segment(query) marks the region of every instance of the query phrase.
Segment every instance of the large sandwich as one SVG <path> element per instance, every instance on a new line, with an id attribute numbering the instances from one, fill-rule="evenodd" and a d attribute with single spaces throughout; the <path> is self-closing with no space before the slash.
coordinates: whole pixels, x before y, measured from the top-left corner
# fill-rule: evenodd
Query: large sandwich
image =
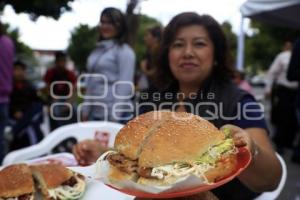
<path id="1" fill-rule="evenodd" d="M 120 131 L 116 137 L 114 147 L 116 151 L 110 151 L 101 156 L 98 162 L 109 162 L 108 180 L 117 187 L 119 182 L 125 180 L 130 180 L 145 185 L 155 185 L 160 186 L 173 184 L 191 175 L 195 175 L 204 183 L 212 183 L 229 175 L 236 169 L 237 160 L 236 153 L 237 151 L 230 135 L 220 131 L 212 124 L 206 120 L 198 116 L 183 112 L 153 111 L 139 116 L 126 124 Z"/>
<path id="2" fill-rule="evenodd" d="M 26 164 L 18 164 L 16 165 L 12 165 L 7 167 L 0 171 L 0 200 L 33 200 L 34 198 L 34 192 L 35 192 L 33 179 L 32 178 L 32 174 L 29 168 Z"/>
<path id="3" fill-rule="evenodd" d="M 33 175 L 39 186 L 43 195 L 43 200 L 72 200 L 79 199 L 83 195 L 85 188 L 85 182 L 83 176 L 64 167 L 60 165 L 54 164 L 45 164 L 41 165 L 30 166 L 33 174 Z"/>

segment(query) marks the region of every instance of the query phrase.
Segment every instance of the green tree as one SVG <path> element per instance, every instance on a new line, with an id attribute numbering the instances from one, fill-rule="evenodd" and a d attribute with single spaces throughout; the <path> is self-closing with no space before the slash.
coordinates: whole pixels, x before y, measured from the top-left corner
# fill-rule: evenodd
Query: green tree
<path id="1" fill-rule="evenodd" d="M 237 50 L 237 38 L 236 34 L 232 31 L 232 25 L 227 21 L 226 21 L 221 24 L 223 25 L 221 25 L 227 39 L 228 45 L 232 60 L 232 64 L 234 64 L 234 61 Z"/>
<path id="2" fill-rule="evenodd" d="M 14 9 L 16 13 L 28 13 L 33 20 L 37 19 L 39 16 L 43 16 L 52 17 L 57 20 L 63 12 L 71 10 L 69 3 L 75 0 L 0 0 L 0 11 L 3 10 L 4 6 L 7 5 L 11 5 Z"/>
<path id="3" fill-rule="evenodd" d="M 10 36 L 13 41 L 15 46 L 15 50 L 17 59 L 28 60 L 26 61 L 31 63 L 29 64 L 34 64 L 35 62 L 33 55 L 33 52 L 31 48 L 21 41 L 20 42 L 20 37 L 19 28 L 13 29 L 12 30 L 8 24 L 3 24 L 4 32 L 8 35 Z"/>
<path id="4" fill-rule="evenodd" d="M 97 27 L 91 28 L 87 25 L 83 25 L 81 24 L 72 31 L 70 40 L 69 45 L 67 49 L 68 53 L 73 61 L 74 61 L 76 68 L 81 72 L 85 71 L 86 69 L 86 64 L 87 58 L 90 53 L 95 47 L 97 40 Z"/>
<path id="5" fill-rule="evenodd" d="M 246 36 L 245 51 L 245 63 L 246 65 L 252 73 L 256 73 L 263 70 L 267 70 L 275 57 L 281 50 L 282 45 L 286 39 L 292 39 L 300 35 L 300 31 L 287 28 L 276 27 L 263 23 L 255 21 L 251 21 L 251 27 L 253 30 L 254 34 L 250 36 Z"/>
<path id="6" fill-rule="evenodd" d="M 32 80 L 39 79 L 38 74 L 34 72 L 36 71 L 35 68 L 37 66 L 37 62 L 34 56 L 33 57 L 33 52 L 31 48 L 21 41 L 20 40 L 20 34 L 18 29 L 11 29 L 9 25 L 7 24 L 3 24 L 3 29 L 5 34 L 6 34 L 13 40 L 15 47 L 16 59 L 20 60 L 25 63 L 28 67 L 28 69 L 27 67 L 29 73 L 27 74 L 29 79 Z"/>
<path id="7" fill-rule="evenodd" d="M 139 14 L 135 14 L 134 11 L 136 7 L 137 7 L 140 2 L 140 0 L 129 0 L 127 4 L 126 12 L 125 14 L 128 27 L 128 30 L 130 30 L 128 34 L 128 43 L 132 46 L 134 46 L 135 42 L 136 35 L 138 30 L 140 20 L 139 18 Z"/>

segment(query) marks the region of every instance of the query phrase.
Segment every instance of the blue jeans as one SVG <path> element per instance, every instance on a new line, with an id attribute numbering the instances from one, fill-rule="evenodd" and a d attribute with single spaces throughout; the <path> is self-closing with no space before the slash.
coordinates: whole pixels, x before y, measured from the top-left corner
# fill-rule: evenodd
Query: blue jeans
<path id="1" fill-rule="evenodd" d="M 6 126 L 8 122 L 9 116 L 8 111 L 9 113 L 9 104 L 7 103 L 0 103 L 0 165 L 2 162 L 3 157 L 4 159 L 5 150 L 4 133 L 5 126 Z"/>

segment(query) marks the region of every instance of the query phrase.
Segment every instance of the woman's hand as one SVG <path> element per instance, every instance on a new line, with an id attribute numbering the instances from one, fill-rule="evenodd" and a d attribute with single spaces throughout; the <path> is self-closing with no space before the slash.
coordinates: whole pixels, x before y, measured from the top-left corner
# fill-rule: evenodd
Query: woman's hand
<path id="1" fill-rule="evenodd" d="M 258 148 L 255 143 L 254 141 L 248 133 L 244 130 L 238 127 L 233 125 L 228 124 L 221 127 L 222 132 L 223 131 L 227 129 L 229 131 L 233 138 L 235 146 L 238 147 L 245 147 L 251 152 L 252 156 L 255 156 L 257 154 Z"/>
<path id="2" fill-rule="evenodd" d="M 276 156 L 271 144 L 269 138 L 265 129 L 259 128 L 248 128 L 244 130 L 238 127 L 231 125 L 226 125 L 221 128 L 222 130 L 227 129 L 229 130 L 233 137 L 235 145 L 238 147 L 245 146 L 251 152 L 252 156 L 252 160 L 250 164 L 238 177 L 241 182 L 247 187 L 251 190 L 257 192 L 263 192 L 272 190 L 276 189 L 281 177 L 281 168 L 280 163 Z"/>
<path id="3" fill-rule="evenodd" d="M 106 151 L 107 151 L 107 149 L 103 147 L 99 141 L 95 140 L 85 140 L 77 144 L 73 147 L 73 153 L 76 159 L 80 165 L 90 165 L 94 163 L 100 156 L 100 155 Z"/>

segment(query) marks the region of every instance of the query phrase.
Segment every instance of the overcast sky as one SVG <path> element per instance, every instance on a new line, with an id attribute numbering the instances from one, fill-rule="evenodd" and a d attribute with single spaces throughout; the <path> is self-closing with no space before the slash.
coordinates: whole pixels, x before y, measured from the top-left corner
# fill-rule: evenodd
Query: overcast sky
<path id="1" fill-rule="evenodd" d="M 31 21 L 26 13 L 17 15 L 9 5 L 5 7 L 1 20 L 5 23 L 9 23 L 14 28 L 19 28 L 22 41 L 34 49 L 64 49 L 67 47 L 71 31 L 80 24 L 87 24 L 90 26 L 94 26 L 98 24 L 100 12 L 106 7 L 111 6 L 119 8 L 123 11 L 125 11 L 127 0 L 75 0 L 71 5 L 73 10 L 62 15 L 58 21 L 51 18 L 40 17 L 36 22 Z M 144 0 L 137 9 L 137 12 L 148 15 L 157 19 L 166 25 L 173 16 L 184 11 L 194 11 L 201 14 L 205 13 L 213 16 L 221 23 L 226 20 L 230 22 L 233 26 L 234 32 L 238 33 L 240 26 L 240 16 L 239 7 L 247 0 Z M 246 21 L 245 25 L 247 29 L 249 21 Z"/>

